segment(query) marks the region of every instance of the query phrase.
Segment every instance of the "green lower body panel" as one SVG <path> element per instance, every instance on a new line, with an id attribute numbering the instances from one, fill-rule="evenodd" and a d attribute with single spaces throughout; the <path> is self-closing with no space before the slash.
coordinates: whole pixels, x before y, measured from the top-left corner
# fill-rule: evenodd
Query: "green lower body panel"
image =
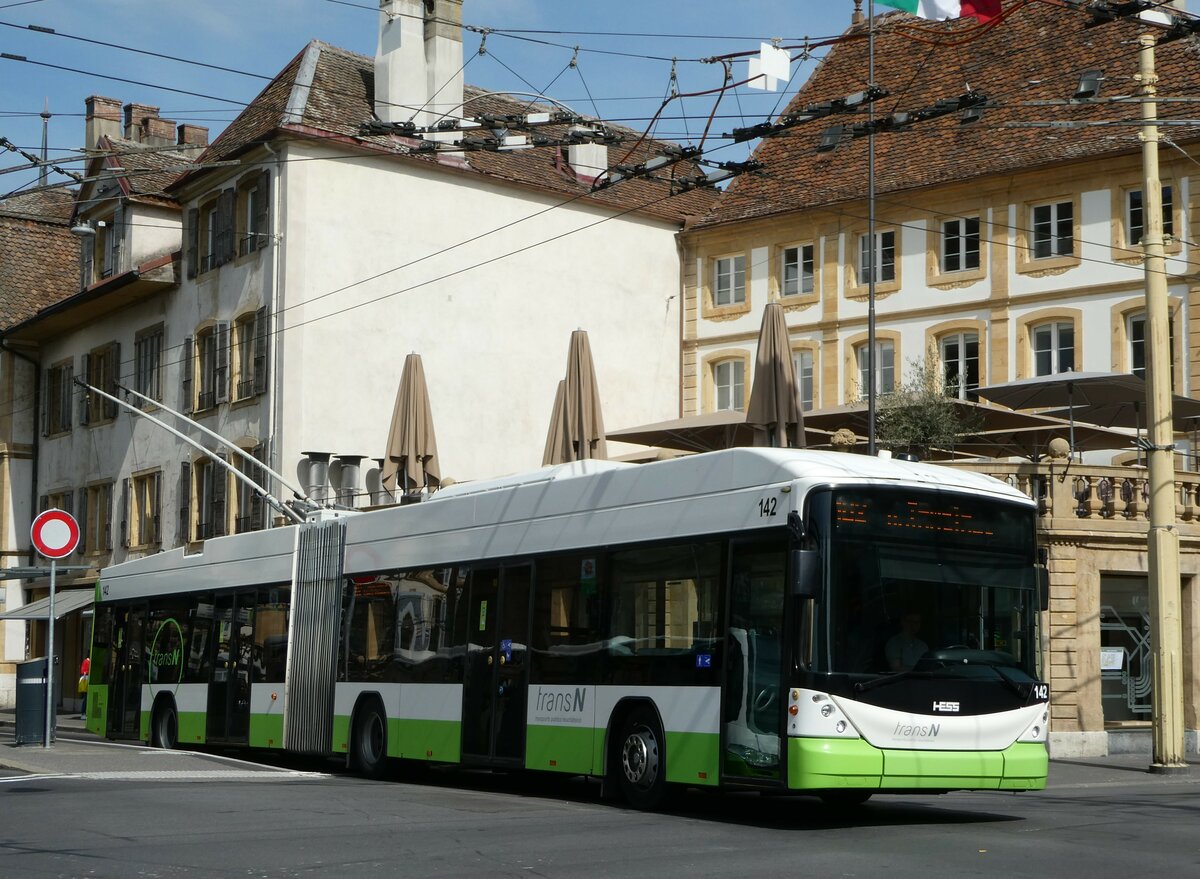
<path id="1" fill-rule="evenodd" d="M 87 713 L 86 728 L 91 732 L 99 736 L 104 736 L 107 728 L 107 714 L 108 692 L 107 685 L 91 684 L 87 694 Z"/>
<path id="2" fill-rule="evenodd" d="M 335 715 L 333 719 L 332 729 L 333 733 L 331 748 L 333 753 L 347 753 L 349 750 L 349 740 L 351 720 L 349 716 L 343 715 Z"/>
<path id="3" fill-rule="evenodd" d="M 203 712 L 180 712 L 178 716 L 178 741 L 180 745 L 201 744 L 206 743 L 207 725 L 207 715 Z"/>
<path id="4" fill-rule="evenodd" d="M 879 749 L 860 739 L 789 738 L 788 787 L 797 790 L 822 790 L 851 788 L 885 790 L 995 790 L 1036 790 L 1045 788 L 1048 760 L 1045 746 L 1034 743 L 1017 743 L 1002 751 L 938 751 Z"/>
<path id="5" fill-rule="evenodd" d="M 252 714 L 250 718 L 249 743 L 250 747 L 277 748 L 283 748 L 283 715 L 279 712 L 264 714 Z"/>
<path id="6" fill-rule="evenodd" d="M 603 733 L 590 727 L 530 725 L 527 730 L 527 738 L 525 764 L 526 768 L 576 774 L 590 774 L 593 770 L 595 741 L 597 737 L 603 739 Z"/>
<path id="7" fill-rule="evenodd" d="M 717 785 L 719 781 L 720 753 L 720 736 L 714 733 L 685 733 L 668 731 L 666 735 L 667 781 L 692 785 Z"/>
<path id="8" fill-rule="evenodd" d="M 455 721 L 404 719 L 389 720 L 389 731 L 388 754 L 402 758 L 435 762 L 456 763 L 460 760 L 461 722 Z"/>

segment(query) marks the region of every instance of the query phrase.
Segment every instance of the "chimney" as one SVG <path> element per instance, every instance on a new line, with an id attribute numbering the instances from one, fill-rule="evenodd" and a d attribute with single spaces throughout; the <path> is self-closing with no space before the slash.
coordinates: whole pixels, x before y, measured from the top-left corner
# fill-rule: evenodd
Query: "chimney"
<path id="1" fill-rule="evenodd" d="M 426 103 L 427 97 L 423 36 L 424 0 L 382 0 L 380 7 L 380 27 L 375 60 L 375 111 L 380 120 L 387 122 L 403 122 L 413 118 L 417 111 Z M 423 124 L 423 117 L 413 120 L 418 124 Z"/>
<path id="2" fill-rule="evenodd" d="M 431 121 L 443 118 L 452 119 L 461 118 L 464 87 L 463 73 L 462 0 L 433 0 L 431 13 L 427 14 L 424 26 L 425 57 L 427 92 Z"/>
<path id="3" fill-rule="evenodd" d="M 156 146 L 166 146 L 175 144 L 175 121 L 156 117 L 147 117 L 144 121 L 144 126 L 142 134 L 142 142 L 148 144 Z"/>
<path id="4" fill-rule="evenodd" d="M 85 99 L 86 115 L 85 140 L 85 149 L 94 149 L 101 137 L 110 137 L 117 138 L 121 136 L 121 101 L 115 99 L 94 95 Z"/>
<path id="5" fill-rule="evenodd" d="M 300 453 L 307 458 L 307 472 L 305 480 L 305 489 L 312 500 L 318 503 L 324 503 L 328 498 L 328 481 L 330 460 L 333 453 L 314 451 L 308 451 Z"/>
<path id="6" fill-rule="evenodd" d="M 573 143 L 568 146 L 568 162 L 578 181 L 589 186 L 608 168 L 608 151 L 607 144 L 585 141 L 580 143 Z"/>
<path id="7" fill-rule="evenodd" d="M 125 128 L 125 138 L 137 142 L 142 142 L 147 126 L 147 119 L 158 117 L 159 108 L 149 105 L 145 105 L 131 102 L 125 105 L 125 116 L 124 120 Z"/>
<path id="8" fill-rule="evenodd" d="M 181 124 L 178 126 L 177 141 L 178 146 L 185 146 L 206 147 L 208 143 L 209 130 L 207 127 L 190 124 Z"/>

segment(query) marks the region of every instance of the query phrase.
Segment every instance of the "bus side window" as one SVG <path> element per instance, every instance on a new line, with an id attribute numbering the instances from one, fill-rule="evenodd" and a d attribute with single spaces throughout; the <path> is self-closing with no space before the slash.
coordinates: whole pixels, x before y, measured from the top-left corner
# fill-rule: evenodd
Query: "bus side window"
<path id="1" fill-rule="evenodd" d="M 539 560 L 537 567 L 531 642 L 534 653 L 534 667 L 540 679 L 550 683 L 572 683 L 591 678 L 595 661 L 602 648 L 602 638 L 598 630 L 600 618 L 600 585 L 603 581 L 603 559 L 597 552 L 553 557 Z"/>
<path id="2" fill-rule="evenodd" d="M 214 608 L 211 594 L 197 597 L 191 611 L 191 629 L 188 645 L 187 663 L 184 677 L 187 682 L 207 683 L 210 675 L 211 661 L 209 638 L 212 628 Z"/>
<path id="3" fill-rule="evenodd" d="M 287 651 L 288 619 L 290 603 L 290 587 L 284 586 L 260 590 L 258 598 L 259 604 L 255 624 L 253 665 L 255 682 L 279 683 L 284 681 Z"/>

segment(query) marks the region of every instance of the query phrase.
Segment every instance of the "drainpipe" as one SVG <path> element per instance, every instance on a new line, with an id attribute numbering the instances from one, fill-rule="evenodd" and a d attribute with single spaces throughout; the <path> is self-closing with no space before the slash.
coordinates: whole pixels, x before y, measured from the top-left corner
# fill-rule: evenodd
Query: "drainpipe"
<path id="1" fill-rule="evenodd" d="M 271 367 L 270 400 L 267 413 L 268 422 L 267 427 L 268 447 L 266 456 L 272 469 L 282 472 L 282 449 L 277 434 L 280 422 L 280 390 L 282 386 L 280 365 L 282 361 L 281 351 L 283 342 L 280 330 L 281 320 L 278 307 L 280 286 L 281 252 L 284 240 L 282 231 L 284 227 L 282 212 L 285 168 L 282 157 L 269 143 L 263 142 L 263 147 L 274 159 L 276 175 L 271 191 L 273 203 L 272 215 L 277 233 L 273 238 L 272 279 L 267 291 L 270 300 L 266 303 L 268 318 L 268 331 L 271 342 Z"/>
<path id="2" fill-rule="evenodd" d="M 37 513 L 38 489 L 38 462 L 40 447 L 40 433 L 39 426 L 41 381 L 39 361 L 9 346 L 4 339 L 0 337 L 0 349 L 30 364 L 34 371 L 34 380 L 31 457 L 30 502 L 31 519 Z M 30 566 L 36 565 L 36 555 L 31 542 L 28 561 Z"/>

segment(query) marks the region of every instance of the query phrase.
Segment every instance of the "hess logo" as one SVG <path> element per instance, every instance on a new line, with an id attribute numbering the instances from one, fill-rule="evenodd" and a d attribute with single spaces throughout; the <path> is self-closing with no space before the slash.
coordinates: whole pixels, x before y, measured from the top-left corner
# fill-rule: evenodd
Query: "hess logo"
<path id="1" fill-rule="evenodd" d="M 933 712 L 950 713 L 958 713 L 960 710 L 960 703 L 956 701 L 934 701 L 932 707 Z"/>

